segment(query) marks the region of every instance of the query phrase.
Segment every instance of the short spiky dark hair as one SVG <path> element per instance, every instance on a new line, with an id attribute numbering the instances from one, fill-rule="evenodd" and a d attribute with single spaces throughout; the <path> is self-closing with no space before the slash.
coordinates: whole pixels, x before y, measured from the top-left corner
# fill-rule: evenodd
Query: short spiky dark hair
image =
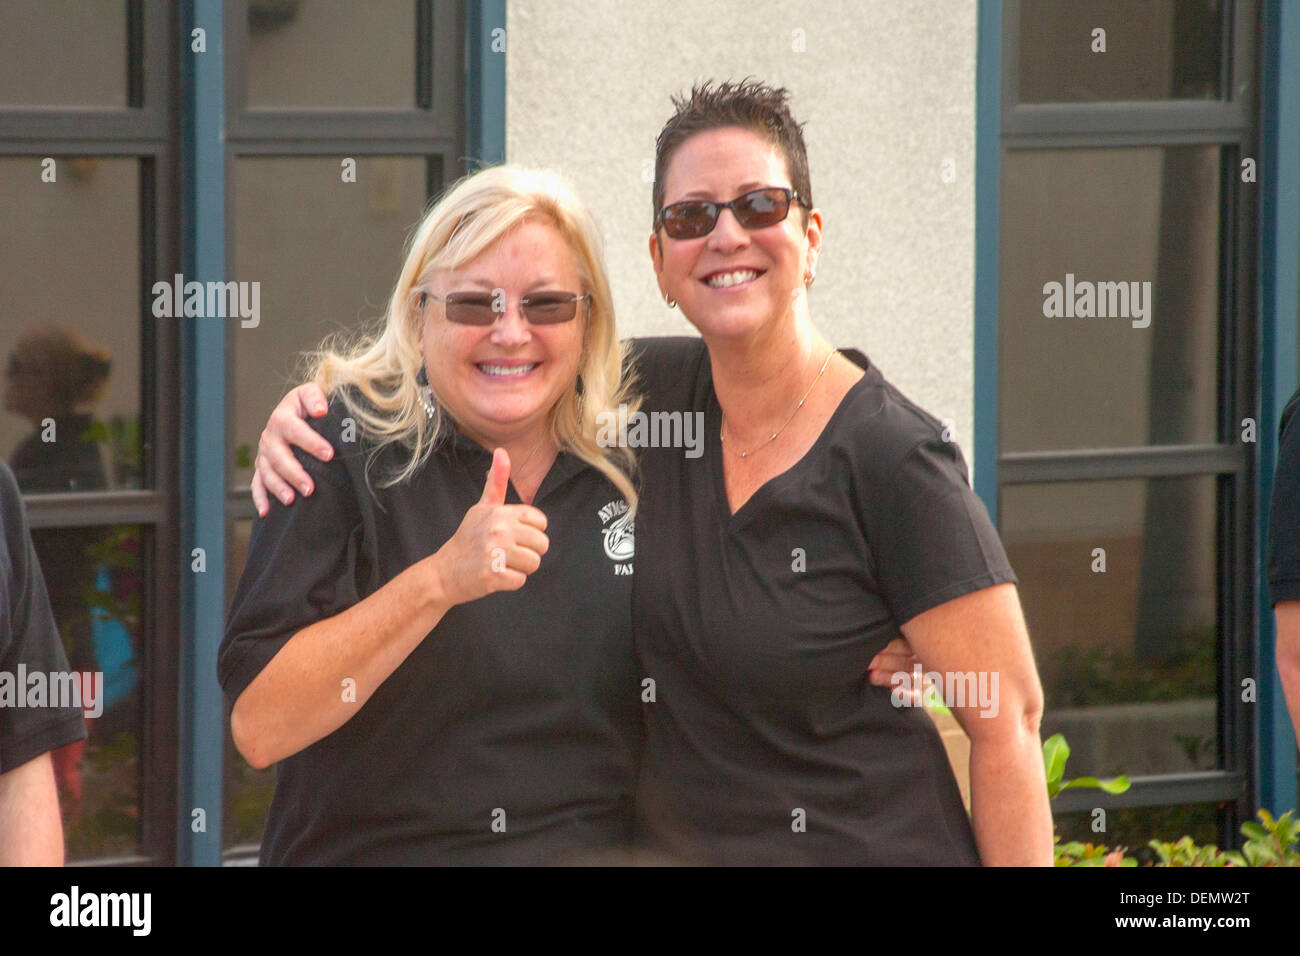
<path id="1" fill-rule="evenodd" d="M 656 221 L 663 202 L 666 173 L 673 154 L 683 143 L 698 133 L 718 128 L 737 127 L 758 133 L 777 147 L 785 159 L 792 187 L 806 203 L 804 216 L 813 204 L 808 164 L 801 124 L 796 122 L 789 108 L 790 93 L 787 89 L 772 87 L 748 77 L 738 82 L 707 82 L 695 85 L 688 96 L 672 97 L 675 112 L 660 131 L 656 144 L 655 176 L 652 194 L 653 212 Z"/>

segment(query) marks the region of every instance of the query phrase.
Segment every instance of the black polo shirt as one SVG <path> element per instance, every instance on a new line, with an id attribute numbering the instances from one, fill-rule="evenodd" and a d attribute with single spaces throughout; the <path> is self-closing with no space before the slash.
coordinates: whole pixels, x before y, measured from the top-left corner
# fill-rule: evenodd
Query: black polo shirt
<path id="1" fill-rule="evenodd" d="M 88 736 L 81 710 L 75 707 L 25 706 L 34 702 L 26 692 L 32 685 L 29 679 L 22 687 L 18 678 L 41 673 L 49 687 L 50 675 L 68 673 L 69 665 L 51 609 L 41 569 L 32 544 L 14 475 L 4 462 L 0 460 L 0 670 L 8 687 L 0 701 L 0 774 L 8 772 L 42 754 Z M 18 693 L 25 694 L 19 707 Z"/>
<path id="2" fill-rule="evenodd" d="M 1270 512 L 1268 577 L 1271 602 L 1300 601 L 1300 413 L 1300 390 L 1288 402 L 1281 417 L 1279 444 Z"/>
<path id="3" fill-rule="evenodd" d="M 548 516 L 549 551 L 523 587 L 454 607 L 348 722 L 325 738 L 281 762 L 262 847 L 263 864 L 559 863 L 583 854 L 621 848 L 629 841 L 637 754 L 641 739 L 639 689 L 630 637 L 631 560 L 616 539 L 624 499 L 599 472 L 561 452 L 532 502 Z M 373 493 L 365 486 L 366 446 L 342 441 L 345 407 L 335 398 L 327 415 L 310 423 L 337 451 L 327 464 L 297 452 L 316 490 L 287 508 L 277 503 L 255 524 L 219 658 L 219 676 L 229 706 L 296 631 L 352 606 L 447 541 L 482 494 L 491 453 L 459 434 L 441 444 L 413 480 L 393 487 L 378 487 L 392 454 L 379 452 L 371 472 Z M 511 486 L 506 502 L 521 501 Z"/>
<path id="4" fill-rule="evenodd" d="M 637 524 L 637 569 L 633 599 L 634 634 L 643 675 L 655 681 L 656 701 L 643 704 L 647 736 L 638 795 L 638 834 L 650 848 L 687 860 L 728 864 L 978 864 L 973 834 L 939 735 L 925 712 L 891 705 L 891 688 L 870 685 L 867 664 L 911 617 L 966 593 L 1016 579 L 987 513 L 969 486 L 960 450 L 942 439 L 942 425 L 901 395 L 859 351 L 844 352 L 867 373 L 850 390 L 805 458 L 758 490 L 734 516 L 729 511 L 721 469 L 720 408 L 714 394 L 707 351 L 699 338 L 641 340 L 639 362 L 648 410 L 704 412 L 703 457 L 687 458 L 681 448 L 642 449 L 643 498 Z"/>

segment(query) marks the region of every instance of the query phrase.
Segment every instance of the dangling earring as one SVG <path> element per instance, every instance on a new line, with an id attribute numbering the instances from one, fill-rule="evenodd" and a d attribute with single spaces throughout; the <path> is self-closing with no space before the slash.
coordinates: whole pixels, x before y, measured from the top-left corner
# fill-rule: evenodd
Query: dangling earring
<path id="1" fill-rule="evenodd" d="M 426 364 L 423 358 L 423 334 L 418 347 L 423 361 L 416 377 L 416 382 L 422 388 L 421 401 L 428 418 L 433 419 L 435 412 L 433 394 L 428 381 Z"/>
<path id="2" fill-rule="evenodd" d="M 671 309 L 676 308 L 677 304 L 676 300 L 665 294 L 664 299 L 666 306 Z"/>

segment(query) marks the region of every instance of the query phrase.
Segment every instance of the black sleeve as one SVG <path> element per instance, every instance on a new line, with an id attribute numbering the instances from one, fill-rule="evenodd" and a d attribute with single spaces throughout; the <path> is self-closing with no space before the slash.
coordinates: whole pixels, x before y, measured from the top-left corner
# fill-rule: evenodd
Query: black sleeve
<path id="1" fill-rule="evenodd" d="M 335 398 L 327 415 L 309 423 L 334 446 L 335 456 L 325 463 L 294 447 L 294 452 L 316 486 L 310 497 L 299 496 L 287 507 L 272 498 L 267 516 L 254 521 L 245 564 L 231 607 L 227 628 L 218 654 L 218 676 L 228 708 L 298 630 L 337 614 L 358 603 L 362 586 L 358 582 L 364 564 L 362 515 L 357 495 L 370 494 L 364 483 L 355 488 L 348 460 L 364 460 L 340 440 L 340 425 L 345 412 Z"/>
<path id="2" fill-rule="evenodd" d="M 875 533 L 870 539 L 882 592 L 900 626 L 925 611 L 970 592 L 1017 580 L 983 503 L 969 486 L 965 462 L 957 445 L 936 435 L 912 447 L 881 488 L 869 489 L 876 501 L 862 503 L 874 514 Z"/>
<path id="3" fill-rule="evenodd" d="M 1290 400 L 1283 418 L 1270 508 L 1268 578 L 1271 604 L 1300 600 L 1300 414 L 1296 413 L 1300 403 L 1300 391 Z"/>
<path id="4" fill-rule="evenodd" d="M 0 773 L 5 773 L 40 755 L 88 736 L 81 710 L 75 707 L 18 707 L 16 695 L 26 691 L 18 685 L 20 663 L 24 673 L 42 672 L 47 675 L 68 672 L 68 663 L 52 613 L 41 570 L 29 534 L 16 481 L 6 464 L 0 463 L 0 641 L 0 680 L 8 685 L 0 688 L 0 694 L 14 694 L 13 702 L 0 696 Z"/>

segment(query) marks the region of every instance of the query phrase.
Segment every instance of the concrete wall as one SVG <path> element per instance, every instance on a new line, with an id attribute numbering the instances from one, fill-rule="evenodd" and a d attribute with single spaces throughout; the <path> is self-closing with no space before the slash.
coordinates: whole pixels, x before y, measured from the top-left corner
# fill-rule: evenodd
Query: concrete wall
<path id="1" fill-rule="evenodd" d="M 625 335 L 694 333 L 679 311 L 668 311 L 658 296 L 648 253 L 655 136 L 671 112 L 670 96 L 705 78 L 736 79 L 751 75 L 792 89 L 795 116 L 805 123 L 815 199 L 825 218 L 824 247 L 810 301 L 814 320 L 836 345 L 861 348 L 905 394 L 940 418 L 951 418 L 969 463 L 972 449 L 974 187 L 972 178 L 976 49 L 976 3 L 825 0 L 814 4 L 766 0 L 597 4 L 575 0 L 510 0 L 507 19 L 507 160 L 564 172 L 591 205 L 604 228 L 620 326 Z M 953 183 L 940 179 L 945 158 L 956 164 Z"/>

